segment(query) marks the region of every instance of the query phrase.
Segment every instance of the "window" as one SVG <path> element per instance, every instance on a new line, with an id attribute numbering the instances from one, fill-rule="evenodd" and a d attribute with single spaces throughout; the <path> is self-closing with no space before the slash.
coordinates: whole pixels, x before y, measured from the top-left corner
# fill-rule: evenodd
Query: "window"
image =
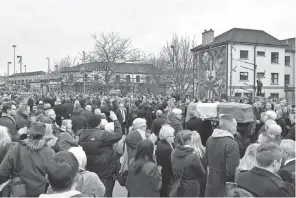
<path id="1" fill-rule="evenodd" d="M 257 78 L 261 78 L 259 79 L 264 78 L 265 78 L 265 72 L 257 72 Z"/>
<path id="2" fill-rule="evenodd" d="M 279 53 L 277 52 L 271 52 L 271 63 L 279 63 L 278 59 L 279 61 Z"/>
<path id="3" fill-rule="evenodd" d="M 285 85 L 290 85 L 290 75 L 285 75 Z"/>
<path id="4" fill-rule="evenodd" d="M 278 84 L 278 73 L 271 73 L 271 83 L 274 84 Z"/>
<path id="5" fill-rule="evenodd" d="M 126 78 L 126 82 L 128 82 L 129 84 L 130 80 L 130 75 L 127 75 Z"/>
<path id="6" fill-rule="evenodd" d="M 246 50 L 240 50 L 240 58 L 243 59 L 248 59 L 248 51 Z"/>
<path id="7" fill-rule="evenodd" d="M 257 51 L 257 56 L 265 56 L 265 51 Z"/>
<path id="8" fill-rule="evenodd" d="M 252 93 L 244 93 L 244 97 L 252 98 Z"/>
<path id="9" fill-rule="evenodd" d="M 146 83 L 150 83 L 150 76 L 148 74 L 146 77 Z"/>
<path id="10" fill-rule="evenodd" d="M 274 99 L 277 98 L 278 100 L 279 96 L 279 93 L 272 93 L 271 92 L 270 97 Z"/>
<path id="11" fill-rule="evenodd" d="M 248 72 L 240 72 L 240 81 L 247 81 L 248 79 Z"/>
<path id="12" fill-rule="evenodd" d="M 116 83 L 120 83 L 120 75 L 116 75 Z"/>
<path id="13" fill-rule="evenodd" d="M 138 74 L 136 77 L 136 82 L 140 82 L 140 76 Z"/>
<path id="14" fill-rule="evenodd" d="M 290 66 L 290 56 L 285 56 L 285 66 Z"/>
<path id="15" fill-rule="evenodd" d="M 235 97 L 241 97 L 242 95 L 242 93 L 235 93 Z"/>

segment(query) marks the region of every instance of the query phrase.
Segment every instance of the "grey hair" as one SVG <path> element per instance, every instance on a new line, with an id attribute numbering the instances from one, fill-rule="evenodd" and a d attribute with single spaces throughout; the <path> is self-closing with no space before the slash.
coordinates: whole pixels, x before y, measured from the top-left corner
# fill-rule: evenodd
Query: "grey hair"
<path id="1" fill-rule="evenodd" d="M 288 139 L 284 139 L 283 141 L 282 139 L 280 146 L 283 150 L 284 151 L 288 154 L 289 157 L 294 158 L 295 158 L 295 141 Z"/>
<path id="2" fill-rule="evenodd" d="M 166 124 L 162 126 L 160 130 L 159 136 L 160 140 L 162 140 L 167 139 L 171 134 L 169 133 L 173 133 L 173 135 L 175 131 L 174 128 L 173 129 L 170 125 Z"/>

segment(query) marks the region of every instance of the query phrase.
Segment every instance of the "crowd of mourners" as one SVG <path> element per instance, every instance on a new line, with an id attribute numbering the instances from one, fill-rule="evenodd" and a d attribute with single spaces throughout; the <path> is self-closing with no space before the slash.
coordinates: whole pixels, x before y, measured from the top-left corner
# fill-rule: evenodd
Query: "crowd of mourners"
<path id="1" fill-rule="evenodd" d="M 116 181 L 127 189 L 127 197 L 295 197 L 295 106 L 289 105 L 284 99 L 278 104 L 272 101 L 256 101 L 250 103 L 253 107 L 254 122 L 245 124 L 237 122 L 233 116 L 227 114 L 219 115 L 217 120 L 204 119 L 198 112 L 194 103 L 210 102 L 205 100 L 187 99 L 182 100 L 177 96 L 161 96 L 143 95 L 126 97 L 96 94 L 88 95 L 79 94 L 75 95 L 63 94 L 31 95 L 25 100 L 15 94 L 1 94 L 0 132 L 0 189 L 2 197 L 112 197 Z"/>

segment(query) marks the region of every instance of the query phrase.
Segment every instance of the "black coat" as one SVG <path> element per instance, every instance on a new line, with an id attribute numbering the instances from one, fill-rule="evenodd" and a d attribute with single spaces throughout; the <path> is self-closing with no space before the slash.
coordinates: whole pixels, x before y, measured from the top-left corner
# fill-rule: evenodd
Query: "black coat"
<path id="1" fill-rule="evenodd" d="M 157 164 L 162 167 L 161 173 L 162 179 L 162 187 L 160 192 L 160 196 L 163 197 L 167 197 L 169 196 L 168 187 L 170 182 L 173 178 L 173 174 L 171 160 L 171 154 L 173 150 L 172 146 L 165 140 L 160 140 L 157 145 L 157 147 L 155 153 L 157 161 Z"/>
<path id="2" fill-rule="evenodd" d="M 284 138 L 286 139 L 290 139 L 295 141 L 295 123 L 289 131 L 286 137 Z"/>
<path id="3" fill-rule="evenodd" d="M 278 125 L 282 128 L 282 132 L 281 134 L 284 138 L 287 134 L 287 127 L 286 129 L 287 125 L 285 119 L 282 117 L 281 117 L 276 120 L 276 121 Z"/>
<path id="4" fill-rule="evenodd" d="M 224 197 L 224 191 L 226 186 L 226 182 L 234 182 L 235 171 L 239 164 L 240 159 L 239 148 L 237 142 L 233 138 L 230 133 L 219 129 L 215 129 L 212 135 L 208 140 L 206 146 L 206 158 L 209 170 L 208 175 L 206 187 L 206 191 L 205 196 L 208 197 Z"/>
<path id="5" fill-rule="evenodd" d="M 292 175 L 295 174 L 295 158 L 294 160 L 289 162 L 283 166 L 283 167 L 278 173 L 282 179 L 282 180 L 290 183 L 294 185 L 295 187 L 295 176 Z"/>
<path id="6" fill-rule="evenodd" d="M 79 130 L 84 129 L 86 129 L 87 125 L 87 121 L 85 117 L 81 115 L 77 114 L 73 115 L 70 119 L 72 120 L 72 128 L 74 133 L 76 134 Z"/>
<path id="7" fill-rule="evenodd" d="M 65 118 L 70 118 L 73 114 L 74 105 L 72 103 L 68 102 L 64 103 L 63 105 L 66 111 L 65 114 Z"/>
<path id="8" fill-rule="evenodd" d="M 295 191 L 294 187 L 290 184 L 283 181 L 281 179 L 279 176 L 272 173 L 266 170 L 258 168 L 259 167 L 255 167 L 249 171 L 241 173 L 238 178 L 237 185 L 242 188 L 245 189 L 251 193 L 256 197 L 295 197 Z"/>
<path id="9" fill-rule="evenodd" d="M 184 168 L 184 172 L 181 180 L 180 187 L 181 197 L 198 197 L 200 193 L 200 186 L 199 182 L 200 180 L 205 178 L 206 177 L 206 173 L 201 162 L 201 160 L 197 154 L 196 154 L 192 148 L 188 147 L 177 147 L 177 148 L 173 150 L 172 155 L 171 153 L 172 168 L 175 174 L 175 179 L 176 179 L 180 178 L 183 170 Z"/>
<path id="10" fill-rule="evenodd" d="M 157 136 L 159 136 L 159 133 L 162 126 L 166 121 L 166 119 L 162 117 L 160 118 L 156 118 L 156 119 L 152 121 L 151 132 L 152 133 L 153 133 Z"/>
<path id="11" fill-rule="evenodd" d="M 114 133 L 111 133 L 106 131 L 102 131 L 98 129 L 86 129 L 81 132 L 79 139 L 79 145 L 81 145 L 86 154 L 87 158 L 87 164 L 86 169 L 89 171 L 94 172 L 98 175 L 100 179 L 113 179 L 113 176 L 116 172 L 116 162 L 117 158 L 116 154 L 113 149 L 113 145 L 120 140 L 122 136 L 122 132 L 120 124 L 117 120 L 114 123 L 115 126 Z"/>
<path id="12" fill-rule="evenodd" d="M 186 129 L 193 131 L 197 131 L 200 135 L 202 143 L 205 147 L 207 139 L 210 137 L 213 131 L 212 127 L 211 122 L 210 120 L 204 120 L 204 122 L 201 118 L 191 117 L 186 123 Z"/>
<path id="13" fill-rule="evenodd" d="M 57 119 L 58 118 L 66 117 L 66 113 L 67 113 L 66 107 L 62 104 L 60 104 L 53 107 L 54 112 L 55 111 Z"/>

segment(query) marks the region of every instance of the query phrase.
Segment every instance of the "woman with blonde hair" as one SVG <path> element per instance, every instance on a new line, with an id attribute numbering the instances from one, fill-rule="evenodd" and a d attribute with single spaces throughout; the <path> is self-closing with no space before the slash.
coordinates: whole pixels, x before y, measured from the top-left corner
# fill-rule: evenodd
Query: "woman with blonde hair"
<path id="1" fill-rule="evenodd" d="M 14 143 L 12 141 L 10 136 L 8 132 L 8 128 L 3 126 L 0 126 L 0 165 L 6 155 L 8 151 L 12 146 L 13 148 Z"/>
<path id="2" fill-rule="evenodd" d="M 235 182 L 236 182 L 238 177 L 241 172 L 249 171 L 250 170 L 254 167 L 256 166 L 256 150 L 260 144 L 256 143 L 249 145 L 246 150 L 245 154 L 241 160 L 240 159 L 240 163 L 236 170 L 235 177 Z"/>

